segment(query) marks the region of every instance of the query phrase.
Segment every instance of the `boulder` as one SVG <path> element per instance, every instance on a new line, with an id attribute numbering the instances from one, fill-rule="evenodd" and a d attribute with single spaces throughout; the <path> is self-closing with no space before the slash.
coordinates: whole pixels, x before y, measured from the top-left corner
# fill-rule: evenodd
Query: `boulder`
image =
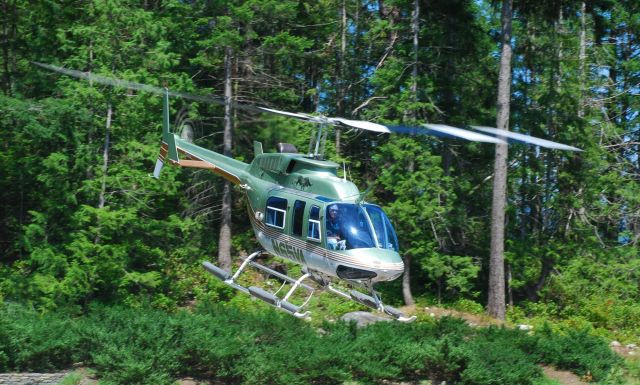
<path id="1" fill-rule="evenodd" d="M 362 311 L 355 311 L 357 312 L 352 312 L 344 314 L 341 318 L 341 320 L 348 322 L 352 321 L 356 322 L 358 327 L 363 327 L 370 324 L 382 321 L 387 322 L 391 321 L 391 319 L 385 317 Z"/>

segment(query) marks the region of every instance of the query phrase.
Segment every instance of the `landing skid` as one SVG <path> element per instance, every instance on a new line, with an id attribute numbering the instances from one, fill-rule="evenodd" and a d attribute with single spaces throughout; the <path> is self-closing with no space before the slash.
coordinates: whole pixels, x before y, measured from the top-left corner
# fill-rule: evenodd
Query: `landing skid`
<path id="1" fill-rule="evenodd" d="M 344 298 L 358 303 L 386 314 L 401 322 L 411 322 L 415 320 L 415 316 L 408 317 L 401 311 L 393 307 L 383 304 L 370 282 L 366 282 L 364 286 L 370 291 L 371 296 L 354 289 L 347 293 L 336 288 L 326 279 L 321 279 L 308 272 L 297 279 L 288 276 L 254 261 L 264 251 L 257 251 L 247 257 L 236 272 L 232 275 L 209 262 L 203 262 L 204 268 L 229 286 L 250 295 L 299 318 L 305 318 L 311 313 L 303 310 L 316 290 L 302 281 L 311 278 L 320 285 L 321 290 L 325 290 Z M 248 265 L 278 278 L 285 283 L 274 293 L 255 286 L 244 287 L 236 281 Z M 310 293 L 301 306 L 295 305 L 288 300 L 298 288 L 306 290 Z M 283 298 L 277 296 L 287 283 L 292 285 Z"/>
<path id="2" fill-rule="evenodd" d="M 263 301 L 298 318 L 306 318 L 310 312 L 301 310 L 309 302 L 314 292 L 314 288 L 302 282 L 311 276 L 306 273 L 297 280 L 254 261 L 254 259 L 262 253 L 262 251 L 256 251 L 245 259 L 238 270 L 232 275 L 209 262 L 203 262 L 204 268 L 228 285 Z M 236 282 L 238 278 L 248 265 L 265 272 L 278 278 L 284 282 L 278 291 L 272 293 L 258 287 L 252 286 L 246 287 L 241 285 Z M 303 304 L 299 306 L 295 305 L 289 301 L 290 297 L 298 288 L 302 288 L 310 292 Z M 291 288 L 282 299 L 277 296 L 278 292 L 283 289 L 286 283 L 291 284 Z"/>
<path id="3" fill-rule="evenodd" d="M 358 303 L 386 314 L 392 317 L 398 321 L 407 323 L 415 321 L 416 316 L 407 316 L 401 311 L 388 305 L 383 304 L 376 292 L 373 289 L 371 284 L 366 285 L 372 294 L 371 296 L 354 289 L 349 292 L 348 294 L 340 290 L 335 288 L 329 284 L 326 287 L 327 290 L 344 298 L 352 300 Z"/>

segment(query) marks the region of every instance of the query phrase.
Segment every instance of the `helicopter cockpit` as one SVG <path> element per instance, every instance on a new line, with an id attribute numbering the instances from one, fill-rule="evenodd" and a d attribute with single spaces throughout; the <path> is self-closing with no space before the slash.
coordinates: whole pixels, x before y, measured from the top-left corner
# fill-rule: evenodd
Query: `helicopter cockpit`
<path id="1" fill-rule="evenodd" d="M 346 250 L 364 248 L 379 248 L 399 252 L 397 236 L 391 222 L 381 208 L 375 205 L 369 204 L 333 203 L 327 207 L 325 219 L 325 227 L 327 235 L 327 246 L 332 249 L 339 250 Z"/>

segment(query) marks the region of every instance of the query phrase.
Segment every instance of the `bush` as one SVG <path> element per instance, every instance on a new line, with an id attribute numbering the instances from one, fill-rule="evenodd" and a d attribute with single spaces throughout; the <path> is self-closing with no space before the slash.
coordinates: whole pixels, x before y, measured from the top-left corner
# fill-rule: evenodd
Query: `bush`
<path id="1" fill-rule="evenodd" d="M 613 368 L 620 367 L 620 363 L 602 340 L 583 331 L 562 335 L 546 329 L 534 335 L 503 328 L 472 329 L 462 320 L 448 317 L 409 324 L 391 322 L 375 324 L 359 329 L 354 323 L 324 323 L 318 328 L 283 313 L 271 310 L 243 311 L 232 307 L 211 304 L 199 307 L 192 312 L 180 311 L 174 313 L 146 308 L 91 306 L 88 314 L 78 320 L 63 314 L 40 314 L 18 306 L 0 307 L 0 369 L 5 370 L 33 370 L 64 369 L 79 360 L 94 368 L 104 384 L 171 384 L 179 376 L 205 377 L 223 382 L 251 384 L 337 384 L 355 380 L 360 382 L 399 381 L 429 379 L 436 383 L 442 382 L 475 385 L 532 384 L 542 377 L 536 363 L 547 363 L 582 374 L 591 373 L 595 379 L 610 380 Z"/>
<path id="2" fill-rule="evenodd" d="M 63 314 L 49 314 L 41 315 L 32 310 L 16 305 L 11 304 L 3 306 L 0 312 L 0 370 L 31 370 L 44 371 L 70 366 L 80 357 L 80 338 L 73 319 Z"/>
<path id="3" fill-rule="evenodd" d="M 180 347 L 184 332 L 182 325 L 172 316 L 162 311 L 146 309 L 142 310 L 116 307 L 94 307 L 88 316 L 82 321 L 81 336 L 91 364 L 100 374 L 106 384 L 171 384 L 180 367 Z"/>
<path id="4" fill-rule="evenodd" d="M 532 354 L 536 355 L 541 363 L 551 364 L 560 369 L 569 370 L 579 375 L 591 375 L 595 381 L 603 380 L 614 367 L 619 367 L 622 363 L 622 359 L 611 350 L 605 340 L 600 337 L 590 334 L 586 329 L 580 330 L 570 330 L 564 335 L 553 333 L 548 326 L 537 333 L 528 349 Z"/>
<path id="5" fill-rule="evenodd" d="M 469 348 L 472 353 L 466 368 L 462 371 L 461 376 L 463 383 L 467 384 L 488 385 L 513 384 L 533 384 L 534 379 L 541 377 L 541 370 L 519 346 L 519 342 L 530 338 L 525 334 L 516 330 L 511 330 L 500 328 L 491 327 L 479 332 L 480 336 L 471 341 Z"/>

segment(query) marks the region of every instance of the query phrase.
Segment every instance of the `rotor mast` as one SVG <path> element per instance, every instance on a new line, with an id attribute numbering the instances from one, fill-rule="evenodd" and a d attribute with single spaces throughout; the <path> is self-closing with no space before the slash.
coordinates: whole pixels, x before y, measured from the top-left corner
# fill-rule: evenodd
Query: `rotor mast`
<path id="1" fill-rule="evenodd" d="M 324 159 L 324 153 L 326 145 L 327 134 L 329 123 L 327 119 L 323 115 L 320 120 L 316 127 L 318 132 L 310 136 L 309 149 L 309 156 L 315 159 L 321 160 Z"/>

